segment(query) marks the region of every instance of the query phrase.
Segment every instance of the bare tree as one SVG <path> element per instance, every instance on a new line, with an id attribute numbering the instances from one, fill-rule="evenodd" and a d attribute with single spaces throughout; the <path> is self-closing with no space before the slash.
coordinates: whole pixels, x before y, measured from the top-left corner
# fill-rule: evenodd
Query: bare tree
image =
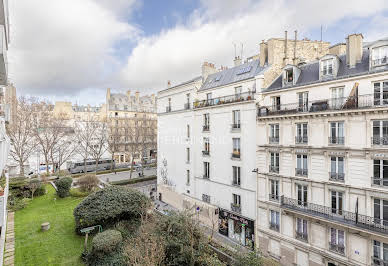
<path id="1" fill-rule="evenodd" d="M 156 126 L 156 119 L 153 119 L 151 115 L 146 114 L 142 114 L 144 115 L 140 118 L 140 131 L 139 146 L 140 152 L 143 157 L 144 158 L 144 156 L 149 156 L 151 150 L 156 148 L 157 129 Z M 143 167 L 142 174 L 144 174 L 143 172 L 144 168 Z M 145 163 L 144 159 L 143 161 L 143 163 Z"/>
<path id="2" fill-rule="evenodd" d="M 78 146 L 76 142 L 76 139 L 74 135 L 74 130 L 71 128 L 67 128 L 66 130 L 65 128 L 65 133 L 62 138 L 58 139 L 58 140 L 52 148 L 50 152 L 50 157 L 53 165 L 57 164 L 57 168 L 54 170 L 59 170 L 63 164 L 67 161 L 74 155 L 76 151 Z"/>
<path id="3" fill-rule="evenodd" d="M 114 165 L 114 157 L 116 153 L 120 151 L 120 144 L 122 143 L 122 139 L 123 129 L 125 130 L 122 126 L 122 122 L 124 122 L 117 118 L 112 118 L 108 120 L 107 125 L 108 134 L 107 143 L 107 147 L 108 151 L 111 153 L 111 169 L 113 169 Z"/>
<path id="4" fill-rule="evenodd" d="M 97 172 L 98 164 L 99 161 L 107 150 L 108 146 L 108 142 L 107 125 L 106 121 L 95 121 L 91 123 L 91 127 L 93 128 L 93 134 L 89 149 L 92 157 L 95 161 L 96 166 L 95 171 L 96 172 Z"/>
<path id="5" fill-rule="evenodd" d="M 7 133 L 11 141 L 11 145 L 10 154 L 14 161 L 19 164 L 20 171 L 20 175 L 24 176 L 24 166 L 36 148 L 35 131 L 34 123 L 33 122 L 36 115 L 34 111 L 33 104 L 36 101 L 32 98 L 20 97 L 16 105 L 16 112 L 14 118 L 12 122 L 6 126 Z"/>
<path id="6" fill-rule="evenodd" d="M 141 150 L 140 146 L 142 133 L 141 124 L 141 122 L 139 118 L 135 117 L 136 118 L 129 119 L 125 121 L 126 129 L 125 134 L 126 142 L 125 151 L 128 156 L 129 156 L 131 164 L 130 175 L 130 179 L 132 178 L 133 168 L 135 158 L 138 158 Z"/>

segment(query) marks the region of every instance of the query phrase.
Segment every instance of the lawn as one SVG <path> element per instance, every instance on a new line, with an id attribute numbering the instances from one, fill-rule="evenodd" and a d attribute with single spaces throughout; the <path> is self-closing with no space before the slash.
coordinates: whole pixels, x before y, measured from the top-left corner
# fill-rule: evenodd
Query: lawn
<path id="1" fill-rule="evenodd" d="M 34 198 L 25 209 L 15 212 L 15 265 L 83 265 L 80 256 L 83 250 L 84 237 L 76 235 L 74 229 L 74 223 L 73 210 L 82 199 L 70 197 L 63 199 L 57 198 L 54 188 L 50 185 L 46 186 L 48 192 L 46 195 Z M 51 227 L 49 231 L 45 232 L 40 232 L 40 225 L 44 222 L 50 222 Z"/>

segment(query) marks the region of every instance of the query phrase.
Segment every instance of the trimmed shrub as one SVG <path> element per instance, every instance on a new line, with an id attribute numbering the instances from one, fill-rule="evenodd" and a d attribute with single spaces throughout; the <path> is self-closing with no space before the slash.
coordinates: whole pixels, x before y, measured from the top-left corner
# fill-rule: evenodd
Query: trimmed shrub
<path id="1" fill-rule="evenodd" d="M 139 178 L 128 179 L 126 180 L 114 181 L 110 182 L 110 184 L 115 185 L 124 185 L 133 184 L 137 183 L 142 182 L 153 180 L 155 180 L 157 179 L 156 175 L 152 175 L 152 176 L 143 177 Z"/>
<path id="2" fill-rule="evenodd" d="M 57 186 L 57 195 L 61 198 L 63 198 L 69 196 L 69 192 L 71 187 L 72 182 L 72 178 L 70 177 L 66 177 L 59 179 L 55 181 L 55 185 Z"/>
<path id="3" fill-rule="evenodd" d="M 121 232 L 114 230 L 106 230 L 106 231 L 99 233 L 93 238 L 92 243 L 92 253 L 102 256 L 110 253 L 116 249 L 118 245 L 122 242 L 122 237 Z"/>
<path id="4" fill-rule="evenodd" d="M 89 192 L 85 192 L 81 191 L 77 188 L 71 188 L 69 194 L 71 195 L 69 196 L 76 197 L 85 197 L 89 195 Z"/>
<path id="5" fill-rule="evenodd" d="M 145 214 L 147 210 L 151 205 L 150 200 L 142 193 L 127 187 L 120 187 L 112 186 L 91 194 L 82 201 L 73 211 L 76 227 L 76 232 L 79 233 L 79 230 L 83 228 L 95 225 L 101 225 L 105 228 L 112 225 L 121 220 L 127 220 L 138 219 Z"/>
<path id="6" fill-rule="evenodd" d="M 45 195 L 46 193 L 46 188 L 44 184 L 41 184 L 36 191 L 35 190 L 34 196 L 38 196 Z"/>
<path id="7" fill-rule="evenodd" d="M 98 185 L 100 181 L 99 180 L 94 174 L 87 174 L 81 177 L 77 180 L 77 184 L 79 185 L 81 191 L 84 192 L 92 192 Z"/>
<path id="8" fill-rule="evenodd" d="M 26 207 L 31 200 L 30 198 L 23 198 L 13 197 L 8 200 L 8 209 L 12 211 L 15 211 L 20 210 Z"/>

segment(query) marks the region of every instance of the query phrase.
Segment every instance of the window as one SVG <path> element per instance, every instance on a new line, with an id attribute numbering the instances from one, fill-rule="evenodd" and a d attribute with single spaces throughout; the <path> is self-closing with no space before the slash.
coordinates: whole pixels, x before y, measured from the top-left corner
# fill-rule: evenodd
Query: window
<path id="1" fill-rule="evenodd" d="M 376 159 L 374 160 L 373 161 L 373 165 L 374 169 L 373 174 L 373 183 L 371 184 L 382 186 L 388 186 L 388 160 L 382 160 Z"/>
<path id="2" fill-rule="evenodd" d="M 241 182 L 241 168 L 236 166 L 232 166 L 233 174 L 233 182 L 232 184 L 236 186 L 240 186 Z"/>
<path id="3" fill-rule="evenodd" d="M 240 96 L 242 92 L 242 86 L 238 86 L 240 87 L 235 87 L 235 95 L 236 97 L 240 97 Z"/>
<path id="4" fill-rule="evenodd" d="M 279 124 L 271 124 L 270 127 L 270 135 L 269 142 L 272 143 L 279 143 Z"/>
<path id="5" fill-rule="evenodd" d="M 166 109 L 166 112 L 171 112 L 171 98 L 168 98 L 168 105 Z"/>
<path id="6" fill-rule="evenodd" d="M 330 250 L 334 251 L 338 253 L 343 254 L 345 253 L 345 245 L 344 232 L 345 231 L 334 228 L 331 228 L 330 231 L 330 242 L 329 244 Z"/>
<path id="7" fill-rule="evenodd" d="M 190 183 L 190 170 L 187 170 L 186 173 L 186 184 L 189 185 Z"/>
<path id="8" fill-rule="evenodd" d="M 291 83 L 293 83 L 293 68 L 289 68 L 291 69 L 286 69 L 285 72 L 285 82 L 286 84 Z"/>
<path id="9" fill-rule="evenodd" d="M 190 104 L 190 93 L 188 93 L 187 95 L 186 93 L 187 103 Z"/>
<path id="10" fill-rule="evenodd" d="M 204 194 L 202 194 L 202 200 L 205 202 L 210 203 L 210 195 Z"/>
<path id="11" fill-rule="evenodd" d="M 204 122 L 203 131 L 209 131 L 210 127 L 210 117 L 209 113 L 207 113 L 203 115 L 204 119 Z"/>
<path id="12" fill-rule="evenodd" d="M 213 103 L 211 102 L 213 101 L 212 98 L 212 93 L 207 93 L 206 96 L 207 101 L 206 101 L 208 105 Z"/>
<path id="13" fill-rule="evenodd" d="M 209 155 L 210 153 L 210 143 L 209 138 L 205 138 L 203 139 L 204 141 L 204 148 L 203 155 Z"/>
<path id="14" fill-rule="evenodd" d="M 382 47 L 377 47 L 373 49 L 372 50 L 372 66 L 376 66 L 383 65 L 388 63 L 388 46 L 380 46 Z"/>
<path id="15" fill-rule="evenodd" d="M 373 240 L 373 261 L 374 265 L 387 265 L 388 263 L 388 244 L 379 241 Z"/>
<path id="16" fill-rule="evenodd" d="M 322 75 L 332 75 L 333 73 L 333 65 L 334 61 L 331 57 L 330 59 L 324 60 L 321 61 L 321 65 Z"/>
<path id="17" fill-rule="evenodd" d="M 190 125 L 187 125 L 187 138 L 190 138 Z"/>
<path id="18" fill-rule="evenodd" d="M 300 92 L 302 93 L 297 93 L 298 97 L 298 111 L 303 112 L 307 112 L 309 110 L 308 101 L 308 92 Z"/>
<path id="19" fill-rule="evenodd" d="M 308 142 L 308 124 L 306 123 L 299 123 L 297 124 L 296 125 L 296 137 L 295 142 L 298 144 L 307 144 Z"/>
<path id="20" fill-rule="evenodd" d="M 375 145 L 388 145 L 388 120 L 384 120 L 386 121 L 373 121 L 373 131 L 372 144 Z"/>
<path id="21" fill-rule="evenodd" d="M 186 162 L 189 163 L 190 161 L 190 148 L 186 148 Z"/>
<path id="22" fill-rule="evenodd" d="M 330 159 L 330 164 L 331 162 L 330 169 L 331 169 L 330 174 L 330 179 L 336 181 L 344 181 L 344 157 L 336 157 L 332 156 Z"/>
<path id="23" fill-rule="evenodd" d="M 241 206 L 241 196 L 236 194 L 233 194 L 233 204 L 236 206 Z"/>
<path id="24" fill-rule="evenodd" d="M 296 238 L 301 239 L 299 240 L 307 241 L 308 237 L 307 230 L 307 220 L 299 218 L 296 218 Z"/>
<path id="25" fill-rule="evenodd" d="M 343 145 L 344 143 L 344 123 L 342 122 L 331 122 L 330 125 L 330 132 L 329 143 L 332 144 L 339 144 Z"/>
<path id="26" fill-rule="evenodd" d="M 307 163 L 308 165 L 307 156 L 306 154 L 297 154 L 297 163 L 296 172 L 295 172 L 297 176 L 307 176 L 308 174 L 308 168 Z"/>
<path id="27" fill-rule="evenodd" d="M 232 111 L 232 118 L 233 120 L 232 129 L 239 129 L 240 127 L 240 110 L 236 110 Z"/>
<path id="28" fill-rule="evenodd" d="M 388 225 L 388 200 L 378 199 L 380 198 L 374 198 L 374 221 L 376 224 L 380 224 L 386 226 Z"/>
<path id="29" fill-rule="evenodd" d="M 279 182 L 278 180 L 274 180 L 270 179 L 269 182 L 270 180 L 270 190 L 269 199 L 271 200 L 278 201 L 279 199 Z"/>
<path id="30" fill-rule="evenodd" d="M 279 231 L 280 225 L 280 217 L 279 212 L 272 210 L 270 210 L 270 229 L 277 231 Z"/>
<path id="31" fill-rule="evenodd" d="M 332 212 L 333 214 L 342 215 L 343 207 L 343 192 L 335 191 L 331 191 L 331 204 Z"/>
<path id="32" fill-rule="evenodd" d="M 204 173 L 203 177 L 206 178 L 210 178 L 210 163 L 208 162 L 204 162 Z"/>
<path id="33" fill-rule="evenodd" d="M 308 186 L 304 185 L 297 184 L 296 189 L 297 187 L 297 197 L 298 205 L 303 206 L 307 206 L 307 187 Z"/>
<path id="34" fill-rule="evenodd" d="M 388 103 L 388 81 L 385 81 L 381 82 L 376 82 L 372 85 L 374 85 L 374 105 L 387 105 Z"/>
<path id="35" fill-rule="evenodd" d="M 335 87 L 337 88 L 332 88 L 330 89 L 331 93 L 330 106 L 332 109 L 337 109 L 342 108 L 343 104 L 345 100 L 344 95 L 344 87 Z"/>
<path id="36" fill-rule="evenodd" d="M 232 158 L 240 158 L 240 138 L 233 138 L 233 149 Z"/>
<path id="37" fill-rule="evenodd" d="M 271 158 L 270 163 L 269 172 L 272 172 L 279 173 L 279 153 L 271 153 L 270 156 L 270 160 Z"/>
<path id="38" fill-rule="evenodd" d="M 277 97 L 272 97 L 272 105 L 273 111 L 279 111 L 281 106 L 280 97 L 281 96 L 275 96 Z"/>

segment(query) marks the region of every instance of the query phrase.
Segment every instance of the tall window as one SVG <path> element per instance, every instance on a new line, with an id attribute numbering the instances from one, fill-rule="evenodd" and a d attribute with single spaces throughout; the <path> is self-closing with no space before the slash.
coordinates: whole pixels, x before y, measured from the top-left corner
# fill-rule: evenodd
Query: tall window
<path id="1" fill-rule="evenodd" d="M 235 95 L 236 97 L 240 97 L 240 96 L 242 92 L 242 86 L 237 86 L 239 87 L 235 87 Z"/>
<path id="2" fill-rule="evenodd" d="M 345 253 L 345 237 L 344 232 L 345 231 L 334 228 L 331 228 L 330 233 L 330 240 L 329 247 L 330 245 L 330 250 L 343 254 Z"/>
<path id="3" fill-rule="evenodd" d="M 308 174 L 308 164 L 307 155 L 305 154 L 297 154 L 297 160 L 296 175 L 301 176 L 307 176 Z"/>
<path id="4" fill-rule="evenodd" d="M 386 226 L 388 225 L 388 200 L 378 199 L 380 198 L 374 198 L 374 221 L 376 224 L 380 224 Z"/>
<path id="5" fill-rule="evenodd" d="M 281 96 L 275 96 L 277 97 L 272 97 L 272 105 L 273 111 L 279 111 L 281 106 L 280 97 Z"/>
<path id="6" fill-rule="evenodd" d="M 309 108 L 308 103 L 308 92 L 300 92 L 302 93 L 297 93 L 298 97 L 298 111 L 303 112 L 307 112 Z"/>
<path id="7" fill-rule="evenodd" d="M 279 182 L 280 181 L 271 179 L 269 180 L 270 182 L 270 192 L 269 199 L 272 200 L 278 201 L 279 199 Z"/>
<path id="8" fill-rule="evenodd" d="M 308 142 L 308 124 L 306 123 L 297 123 L 296 126 L 296 143 L 299 144 L 307 144 Z"/>
<path id="9" fill-rule="evenodd" d="M 208 93 L 207 92 L 206 97 L 209 104 L 212 99 L 212 93 Z"/>
<path id="10" fill-rule="evenodd" d="M 374 265 L 387 265 L 388 261 L 388 244 L 375 240 L 373 240 L 373 261 Z"/>
<path id="11" fill-rule="evenodd" d="M 342 215 L 343 207 L 343 193 L 341 192 L 332 190 L 331 193 L 331 203 L 332 213 L 335 214 Z"/>
<path id="12" fill-rule="evenodd" d="M 381 47 L 377 47 L 372 50 L 372 66 L 376 66 L 383 65 L 388 63 L 388 46 L 379 46 Z"/>
<path id="13" fill-rule="evenodd" d="M 186 94 L 186 99 L 188 104 L 190 104 L 190 93 Z"/>
<path id="14" fill-rule="evenodd" d="M 210 163 L 208 162 L 204 162 L 204 173 L 203 177 L 206 178 L 210 178 Z"/>
<path id="15" fill-rule="evenodd" d="M 307 230 L 307 220 L 300 218 L 296 218 L 296 236 L 297 238 L 302 240 L 307 241 L 308 237 Z"/>
<path id="16" fill-rule="evenodd" d="M 241 168 L 236 166 L 232 166 L 233 176 L 233 185 L 240 186 L 241 182 Z"/>
<path id="17" fill-rule="evenodd" d="M 270 164 L 269 171 L 272 172 L 279 173 L 279 153 L 271 153 L 270 156 Z"/>
<path id="18" fill-rule="evenodd" d="M 186 162 L 190 162 L 190 148 L 186 148 Z"/>
<path id="19" fill-rule="evenodd" d="M 188 184 L 189 186 L 190 182 L 190 170 L 187 170 L 186 173 L 186 184 Z"/>
<path id="20" fill-rule="evenodd" d="M 270 229 L 277 231 L 279 231 L 280 225 L 280 216 L 279 212 L 272 210 L 270 210 Z"/>
<path id="21" fill-rule="evenodd" d="M 233 138 L 233 150 L 232 157 L 235 158 L 240 158 L 240 138 Z"/>
<path id="22" fill-rule="evenodd" d="M 269 142 L 272 143 L 279 143 L 279 124 L 271 124 L 270 127 L 270 135 Z"/>
<path id="23" fill-rule="evenodd" d="M 344 123 L 342 122 L 331 122 L 330 125 L 330 132 L 329 143 L 332 144 L 344 144 Z"/>
<path id="24" fill-rule="evenodd" d="M 204 141 L 204 149 L 203 154 L 205 155 L 209 155 L 210 153 L 210 143 L 209 138 L 205 138 L 203 139 Z"/>
<path id="25" fill-rule="evenodd" d="M 168 103 L 167 110 L 165 111 L 170 112 L 171 112 L 171 98 L 168 98 Z"/>
<path id="26" fill-rule="evenodd" d="M 233 194 L 233 204 L 236 206 L 241 206 L 241 196 L 236 194 Z"/>
<path id="27" fill-rule="evenodd" d="M 388 145 L 388 120 L 380 120 L 378 121 L 373 121 L 373 131 L 372 144 L 377 145 Z"/>
<path id="28" fill-rule="evenodd" d="M 376 159 L 374 160 L 373 161 L 373 165 L 374 169 L 373 176 L 373 184 L 375 185 L 384 186 L 388 186 L 388 160 L 382 160 Z"/>
<path id="29" fill-rule="evenodd" d="M 187 130 L 186 134 L 187 132 L 187 138 L 190 138 L 190 126 L 188 123 L 186 131 Z"/>
<path id="30" fill-rule="evenodd" d="M 210 127 L 210 115 L 211 114 L 207 113 L 203 115 L 204 120 L 203 131 L 209 131 Z"/>
<path id="31" fill-rule="evenodd" d="M 374 85 L 374 105 L 387 105 L 388 103 L 388 81 L 384 81 L 382 82 L 375 82 Z"/>
<path id="32" fill-rule="evenodd" d="M 341 108 L 344 102 L 344 87 L 337 87 L 335 88 L 331 88 L 331 94 L 330 105 L 332 109 L 337 109 Z"/>
<path id="33" fill-rule="evenodd" d="M 236 129 L 240 128 L 240 110 L 236 110 L 232 111 L 232 117 L 233 121 L 232 128 Z"/>
<path id="34" fill-rule="evenodd" d="M 307 187 L 308 186 L 304 185 L 297 184 L 296 189 L 297 187 L 297 197 L 298 205 L 305 206 L 307 206 L 308 195 L 307 194 Z"/>
<path id="35" fill-rule="evenodd" d="M 332 156 L 331 159 L 331 164 L 330 179 L 334 180 L 335 181 L 344 181 L 344 157 L 336 157 Z"/>
<path id="36" fill-rule="evenodd" d="M 323 60 L 321 61 L 321 65 L 322 75 L 332 75 L 333 73 L 333 64 L 334 60 L 331 58 L 332 59 Z"/>

